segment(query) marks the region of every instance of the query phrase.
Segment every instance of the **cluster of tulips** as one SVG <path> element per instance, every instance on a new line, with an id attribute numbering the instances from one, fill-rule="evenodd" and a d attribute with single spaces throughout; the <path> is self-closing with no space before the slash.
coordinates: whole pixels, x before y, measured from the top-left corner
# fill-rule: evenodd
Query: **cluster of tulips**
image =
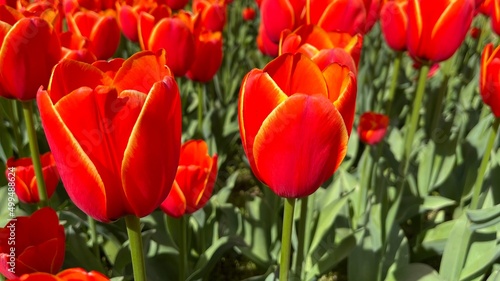
<path id="1" fill-rule="evenodd" d="M 8 158 L 6 176 L 13 186 L 20 202 L 40 206 L 32 215 L 14 218 L 0 232 L 0 273 L 10 280 L 110 280 L 104 274 L 76 268 L 62 270 L 65 248 L 65 233 L 56 212 L 47 205 L 60 180 L 73 204 L 92 219 L 106 224 L 125 218 L 135 281 L 146 280 L 140 220 L 159 208 L 169 216 L 181 219 L 204 207 L 212 195 L 218 172 L 218 155 L 210 156 L 208 144 L 202 140 L 189 140 L 182 143 L 182 111 L 178 77 L 185 77 L 198 83 L 209 83 L 222 65 L 223 57 L 223 39 L 228 1 L 194 0 L 190 6 L 192 11 L 183 10 L 188 0 L 144 1 L 75 0 L 26 2 L 5 1 L 0 7 L 0 97 L 21 102 L 30 144 L 30 158 Z M 419 76 L 405 137 L 402 178 L 408 174 L 427 79 L 433 66 L 452 57 L 464 41 L 476 14 L 481 13 L 490 17 L 492 30 L 500 33 L 500 1 L 458 0 L 386 0 L 263 0 L 257 2 L 258 12 L 249 7 L 243 10 L 242 19 L 251 21 L 260 14 L 259 30 L 254 42 L 261 52 L 274 58 L 261 69 L 251 69 L 241 81 L 237 111 L 241 144 L 253 174 L 279 197 L 285 198 L 279 276 L 280 280 L 288 280 L 290 271 L 291 243 L 296 199 L 305 200 L 336 172 L 346 156 L 356 114 L 358 76 L 364 37 L 378 21 L 387 45 L 397 53 L 393 74 L 396 78 L 403 55 L 407 54 L 419 69 Z M 488 43 L 482 53 L 479 82 L 481 96 L 496 118 L 493 130 L 496 134 L 500 121 L 500 49 Z M 377 145 L 386 136 L 396 87 L 392 85 L 389 95 L 389 105 L 386 112 L 364 112 L 359 119 L 357 131 L 361 141 L 368 145 Z M 40 156 L 34 122 L 34 100 L 50 151 Z M 143 49 L 126 58 L 113 58 L 125 39 Z M 16 225 L 15 256 L 9 238 L 13 229 L 8 225 Z M 179 279 L 185 280 L 187 264 L 181 259 Z M 478 182 L 474 188 L 481 190 L 484 169 L 478 172 Z M 179 248 L 186 256 L 185 241 L 181 241 Z M 483 157 L 488 164 L 491 147 Z M 479 208 L 475 196 L 471 208 Z"/>

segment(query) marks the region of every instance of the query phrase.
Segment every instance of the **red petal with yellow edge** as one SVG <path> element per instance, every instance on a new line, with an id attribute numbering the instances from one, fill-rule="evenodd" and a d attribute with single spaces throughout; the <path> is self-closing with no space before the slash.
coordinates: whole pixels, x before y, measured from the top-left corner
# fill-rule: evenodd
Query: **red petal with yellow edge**
<path id="1" fill-rule="evenodd" d="M 270 77 L 265 73 L 258 69 L 254 69 L 247 74 L 243 80 L 239 98 L 238 113 L 240 132 L 243 146 L 251 167 L 257 178 L 260 178 L 255 162 L 253 151 L 254 139 L 263 123 L 268 116 L 278 105 L 284 101 L 287 97 Z"/>
<path id="2" fill-rule="evenodd" d="M 70 131 L 52 103 L 47 92 L 40 91 L 37 98 L 42 122 L 47 139 L 55 160 L 57 164 L 59 173 L 64 184 L 65 188 L 73 202 L 88 215 L 102 222 L 109 222 L 110 220 L 107 215 L 106 204 L 106 193 L 103 182 L 94 164 Z M 93 91 L 88 88 L 83 88 L 80 93 L 74 93 L 74 95 L 87 95 Z M 76 111 L 73 107 L 73 112 L 84 112 L 84 110 Z M 79 116 L 76 118 L 83 118 Z"/>
<path id="3" fill-rule="evenodd" d="M 199 200 L 203 194 L 205 187 L 206 180 L 208 177 L 208 169 L 206 168 L 194 165 L 188 166 L 179 166 L 177 172 L 176 176 L 176 180 L 185 197 L 186 201 L 186 213 L 192 213 L 198 209 L 197 207 Z"/>
<path id="4" fill-rule="evenodd" d="M 408 21 L 407 38 L 407 48 L 409 52 L 412 56 L 418 55 L 420 52 L 420 46 L 422 38 L 423 30 L 423 22 L 421 13 L 422 13 L 420 5 L 418 0 L 409 0 L 407 8 Z"/>
<path id="5" fill-rule="evenodd" d="M 333 48 L 331 49 L 326 49 L 322 50 L 311 59 L 318 65 L 318 66 L 322 71 L 328 66 L 334 63 L 340 64 L 340 65 L 348 67 L 348 69 L 354 73 L 357 73 L 357 69 L 354 61 L 351 55 L 348 54 L 344 49 L 338 48 Z M 327 81 L 327 85 L 328 83 L 330 81 Z"/>
<path id="6" fill-rule="evenodd" d="M 295 21 L 295 17 L 293 7 L 288 0 L 263 0 L 260 8 L 261 12 L 261 20 L 267 35 L 270 40 L 275 43 L 279 43 L 281 32 L 286 29 L 294 30 Z"/>
<path id="7" fill-rule="evenodd" d="M 145 12 L 141 12 L 139 15 L 138 22 L 138 34 L 140 46 L 142 50 L 151 50 L 149 43 L 152 31 L 155 25 L 155 17 Z"/>
<path id="8" fill-rule="evenodd" d="M 175 218 L 179 218 L 183 216 L 186 212 L 186 200 L 182 191 L 176 181 L 174 181 L 171 189 L 166 199 L 161 203 L 160 208 L 168 215 Z"/>
<path id="9" fill-rule="evenodd" d="M 215 155 L 212 158 L 211 165 L 209 169 L 209 172 L 207 180 L 206 178 L 205 188 L 203 193 L 199 199 L 198 204 L 197 202 L 198 209 L 203 207 L 208 201 L 210 198 L 212 194 L 215 183 L 217 178 L 218 168 L 218 157 L 219 156 Z"/>
<path id="10" fill-rule="evenodd" d="M 50 24 L 39 18 L 23 18 L 16 23 L 9 31 L 5 37 L 1 46 L 0 61 L 0 74 L 2 87 L 5 92 L 18 99 L 24 101 L 34 99 L 40 86 L 46 87 L 49 81 L 53 66 L 60 60 L 61 54 L 61 48 L 58 36 Z M 29 38 L 24 35 L 31 34 Z"/>
<path id="11" fill-rule="evenodd" d="M 278 57 L 266 65 L 263 71 L 268 73 L 269 75 L 286 95 L 290 96 L 295 93 L 300 93 L 312 95 L 315 94 L 320 94 L 327 95 L 327 90 L 326 83 L 320 69 L 319 69 L 317 65 L 303 54 L 291 54 L 287 53 Z"/>
<path id="12" fill-rule="evenodd" d="M 54 67 L 50 82 L 49 83 L 48 90 L 53 103 L 57 103 L 60 99 L 74 90 L 83 87 L 95 88 L 99 85 L 111 84 L 111 80 L 105 76 L 103 72 L 97 68 L 89 64 L 72 60 L 63 60 Z"/>
<path id="13" fill-rule="evenodd" d="M 484 103 L 490 106 L 493 113 L 498 119 L 500 116 L 500 58 L 494 58 L 487 66 L 485 75 L 486 79 L 486 83 L 484 88 L 482 89 L 481 93 Z"/>
<path id="14" fill-rule="evenodd" d="M 144 93 L 148 93 L 153 85 L 157 82 L 162 81 L 164 77 L 172 75 L 169 69 L 166 66 L 165 50 L 160 50 L 155 53 L 151 52 L 139 52 L 133 55 L 125 61 L 119 70 L 116 74 L 113 82 L 113 86 L 116 87 L 118 92 L 126 90 L 136 90 Z"/>
<path id="15" fill-rule="evenodd" d="M 80 268 L 71 268 L 62 271 L 57 274 L 57 277 L 61 278 L 65 280 L 71 280 L 92 281 L 109 281 L 109 279 L 104 275 L 100 273 L 95 271 L 87 272 L 84 269 Z"/>
<path id="16" fill-rule="evenodd" d="M 320 27 L 316 25 L 302 25 L 297 29 L 293 32 L 302 38 L 302 44 L 307 43 L 315 47 L 320 50 L 323 49 L 333 48 L 334 46 L 331 41 L 329 37 L 327 32 Z"/>
<path id="17" fill-rule="evenodd" d="M 480 69 L 480 81 L 479 83 L 480 89 L 482 92 L 486 84 L 486 69 L 488 64 L 490 63 L 494 56 L 494 53 L 492 56 L 493 49 L 493 45 L 492 43 L 488 43 L 484 48 L 481 56 Z M 496 54 L 500 48 L 496 48 L 498 49 L 494 49 Z"/>
<path id="18" fill-rule="evenodd" d="M 0 5 L 0 19 L 1 19 L 0 23 L 4 23 L 6 24 L 13 25 L 19 20 L 25 17 L 20 12 L 13 8 L 9 6 L 5 5 Z M 0 35 L 0 42 L 2 42 L 1 37 Z"/>
<path id="19" fill-rule="evenodd" d="M 89 38 L 92 42 L 90 49 L 95 55 L 99 59 L 107 59 L 111 58 L 116 51 L 118 47 L 120 40 L 120 29 L 117 21 L 115 17 L 111 16 L 101 16 L 93 28 Z"/>
<path id="20" fill-rule="evenodd" d="M 73 18 L 76 26 L 70 25 L 68 25 L 70 31 L 75 32 L 74 28 L 77 27 L 81 35 L 88 38 L 92 40 L 91 38 L 92 30 L 96 25 L 100 18 L 99 14 L 93 11 L 86 11 L 84 12 L 78 12 L 74 14 Z"/>
<path id="21" fill-rule="evenodd" d="M 316 24 L 327 31 L 347 32 L 352 35 L 359 33 L 363 33 L 365 29 L 366 13 L 363 0 L 336 0 L 331 2 L 323 12 L 321 17 Z"/>
<path id="22" fill-rule="evenodd" d="M 437 22 L 433 27 L 431 37 L 430 46 L 428 46 L 428 58 L 435 62 L 443 61 L 451 57 L 461 45 L 464 40 L 474 16 L 475 5 L 473 0 L 459 0 L 457 1 L 452 1 L 443 13 Z"/>
<path id="23" fill-rule="evenodd" d="M 344 158 L 347 150 L 348 134 L 341 115 L 326 97 L 319 95 L 311 95 L 295 94 L 277 107 L 264 122 L 255 139 L 254 150 L 256 165 L 263 181 L 279 196 L 289 198 L 295 198 L 307 196 L 315 192 L 324 181 L 331 177 Z"/>
<path id="24" fill-rule="evenodd" d="M 203 167 L 208 169 L 211 165 L 212 160 L 208 153 L 208 147 L 205 141 L 201 140 L 190 140 L 182 145 L 181 149 L 179 162 L 179 166 L 185 166 L 194 165 Z"/>
<path id="25" fill-rule="evenodd" d="M 43 242 L 40 244 L 34 244 L 22 251 L 16 259 L 16 271 L 25 273 L 38 272 L 45 272 L 53 274 L 57 273 L 62 266 L 64 260 L 65 250 L 65 243 L 64 239 L 53 238 Z"/>
<path id="26" fill-rule="evenodd" d="M 181 126 L 182 122 L 179 90 L 173 77 L 167 76 L 163 81 L 155 83 L 148 95 L 143 108 L 132 131 L 124 156 L 121 175 L 125 193 L 137 216 L 142 217 L 150 214 L 162 203 L 167 196 L 174 180 L 179 160 L 181 141 Z"/>

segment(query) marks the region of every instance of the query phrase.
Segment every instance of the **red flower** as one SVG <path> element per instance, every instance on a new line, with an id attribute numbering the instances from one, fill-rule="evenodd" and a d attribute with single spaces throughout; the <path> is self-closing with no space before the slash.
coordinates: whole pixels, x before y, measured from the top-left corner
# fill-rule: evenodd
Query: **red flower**
<path id="1" fill-rule="evenodd" d="M 59 221 L 56 212 L 49 207 L 45 207 L 35 212 L 30 216 L 16 218 L 11 220 L 4 228 L 0 228 L 0 272 L 9 279 L 13 279 L 27 273 L 40 272 L 54 273 L 58 272 L 63 263 L 65 251 L 65 236 L 63 226 L 59 225 Z"/>
<path id="2" fill-rule="evenodd" d="M 88 38 L 90 42 L 88 49 L 99 59 L 110 59 L 116 51 L 118 47 L 120 39 L 120 29 L 116 17 L 116 12 L 109 10 L 105 13 L 100 14 L 92 11 L 84 11 L 78 12 L 73 15 L 71 14 L 67 14 L 68 26 L 70 31 L 78 35 Z"/>
<path id="3" fill-rule="evenodd" d="M 208 31 L 203 32 L 196 38 L 195 57 L 194 61 L 186 75 L 191 80 L 205 83 L 210 81 L 219 69 L 222 63 L 223 50 L 222 49 L 222 36 L 221 32 L 217 32 L 213 33 Z"/>
<path id="4" fill-rule="evenodd" d="M 408 50 L 411 56 L 417 60 L 438 62 L 443 61 L 451 57 L 462 43 L 469 29 L 474 13 L 474 0 L 445 0 L 441 1 L 425 0 L 410 0 L 408 6 L 408 21 L 407 44 Z"/>
<path id="5" fill-rule="evenodd" d="M 16 169 L 12 173 L 8 168 L 5 173 L 8 179 L 10 176 L 15 177 L 15 192 L 21 202 L 28 203 L 39 203 L 39 196 L 35 174 L 31 157 L 21 158 L 16 160 L 12 157 L 7 160 L 6 166 L 9 168 L 13 167 Z M 52 154 L 48 152 L 40 156 L 43 175 L 46 186 L 47 194 L 50 199 L 55 190 L 59 181 L 59 176 Z"/>
<path id="6" fill-rule="evenodd" d="M 366 26 L 366 19 L 367 15 L 364 0 L 317 0 L 315 1 L 311 1 L 311 23 L 315 23 L 327 31 L 345 32 L 354 35 L 358 33 L 364 34 Z"/>
<path id="7" fill-rule="evenodd" d="M 163 203 L 161 204 L 161 208 L 164 212 L 173 217 L 180 217 L 187 213 L 192 213 L 203 207 L 210 198 L 217 176 L 217 154 L 210 158 L 207 145 L 204 141 L 198 140 L 196 141 L 189 141 L 182 145 L 179 163 L 175 181 L 170 193 Z"/>
<path id="8" fill-rule="evenodd" d="M 270 62 L 263 70 L 254 69 L 247 74 L 243 80 L 240 92 L 238 116 L 242 143 L 254 174 L 265 183 L 279 196 L 290 198 L 304 197 L 314 192 L 326 180 L 331 177 L 346 155 L 348 137 L 354 115 L 356 94 L 356 80 L 354 75 L 347 67 L 334 63 L 321 69 L 312 61 L 301 53 L 295 54 L 286 53 Z"/>
<path id="9" fill-rule="evenodd" d="M 381 11 L 381 28 L 386 42 L 389 47 L 396 51 L 405 51 L 407 47 L 406 38 L 407 38 L 408 20 L 407 12 L 408 0 L 396 0 L 394 1 L 389 1 L 385 3 Z"/>
<path id="10" fill-rule="evenodd" d="M 168 194 L 175 176 L 179 155 L 181 131 L 181 115 L 180 98 L 177 85 L 169 70 L 165 66 L 165 53 L 139 52 L 122 63 L 117 61 L 121 67 L 113 76 L 114 61 L 99 67 L 109 66 L 106 73 L 97 67 L 77 62 L 70 62 L 61 68 L 55 68 L 52 80 L 65 81 L 57 76 L 72 77 L 75 81 L 53 87 L 63 98 L 55 102 L 46 91 L 40 91 L 37 99 L 43 126 L 63 183 L 72 201 L 88 215 L 100 221 L 107 222 L 127 215 L 146 216 L 158 207 Z M 70 93 L 62 93 L 65 89 Z"/>
<path id="11" fill-rule="evenodd" d="M 179 14 L 173 17 L 165 17 L 160 19 L 156 18 L 152 15 L 142 12 L 139 17 L 139 39 L 142 49 L 156 51 L 160 49 L 165 49 L 167 54 L 167 64 L 175 76 L 184 76 L 191 66 L 195 58 L 195 41 L 192 28 L 192 24 L 190 16 L 184 13 Z"/>
<path id="12" fill-rule="evenodd" d="M 489 105 L 496 118 L 500 117 L 500 46 L 493 50 L 493 46 L 490 42 L 490 44 L 486 45 L 483 51 L 481 60 L 480 73 L 480 92 L 483 100 L 485 104 Z"/>
<path id="13" fill-rule="evenodd" d="M 52 68 L 57 63 L 61 57 L 61 48 L 57 34 L 48 22 L 40 18 L 22 18 L 12 26 L 4 22 L 0 21 L 0 87 L 0 95 L 7 98 L 18 99 L 24 101 L 34 99 L 40 86 L 47 86 Z"/>
<path id="14" fill-rule="evenodd" d="M 71 268 L 65 270 L 61 272 L 56 275 L 52 275 L 47 273 L 41 273 L 39 272 L 30 274 L 26 274 L 17 279 L 11 280 L 12 281 L 109 281 L 109 279 L 104 275 L 100 273 L 95 271 L 87 272 L 80 268 Z"/>
<path id="15" fill-rule="evenodd" d="M 372 112 L 366 112 L 361 115 L 358 127 L 358 134 L 361 141 L 369 145 L 374 145 L 380 142 L 384 137 L 387 131 L 388 126 L 389 122 L 389 118 L 385 115 Z"/>
<path id="16" fill-rule="evenodd" d="M 243 9 L 242 14 L 242 18 L 246 21 L 250 21 L 254 19 L 256 15 L 256 13 L 254 9 L 250 7 L 247 7 Z"/>
<path id="17" fill-rule="evenodd" d="M 222 32 L 226 22 L 226 7 L 223 1 L 215 0 L 193 0 L 193 12 L 200 17 L 201 24 L 206 30 L 214 32 L 218 31 Z"/>

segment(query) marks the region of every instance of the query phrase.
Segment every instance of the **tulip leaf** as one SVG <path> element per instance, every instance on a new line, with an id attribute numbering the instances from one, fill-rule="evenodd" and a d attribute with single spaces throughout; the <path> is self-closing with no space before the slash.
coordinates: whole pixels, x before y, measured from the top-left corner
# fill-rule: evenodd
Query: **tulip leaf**
<path id="1" fill-rule="evenodd" d="M 467 250 L 471 236 L 471 232 L 468 227 L 466 215 L 464 214 L 457 219 L 456 219 L 448 240 L 445 246 L 439 272 L 441 276 L 447 280 L 458 280 L 466 258 Z"/>
<path id="2" fill-rule="evenodd" d="M 87 245 L 87 240 L 83 237 L 82 232 L 76 229 L 71 225 L 65 225 L 66 235 L 66 247 L 65 264 L 72 265 L 77 265 L 83 268 L 88 271 L 93 270 L 98 271 L 102 273 L 106 273 L 100 261 L 100 258 L 95 256 L 91 251 Z"/>
<path id="3" fill-rule="evenodd" d="M 388 277 L 385 281 L 446 281 L 445 279 L 441 278 L 435 270 L 430 266 L 426 264 L 418 263 L 412 263 L 402 268 L 398 268 L 394 275 Z"/>
<path id="4" fill-rule="evenodd" d="M 221 258 L 227 250 L 231 249 L 236 246 L 244 246 L 243 240 L 239 237 L 234 237 L 224 236 L 219 239 L 212 244 L 200 257 L 196 264 L 193 273 L 186 280 L 196 280 L 207 276 L 208 273 L 212 270 L 215 265 Z"/>
<path id="5" fill-rule="evenodd" d="M 452 172 L 455 165 L 456 157 L 455 148 L 455 144 L 447 142 L 445 144 L 436 144 L 431 141 L 423 148 L 419 155 L 418 182 L 418 186 L 419 194 L 425 195 L 432 191 L 446 179 Z"/>
<path id="6" fill-rule="evenodd" d="M 437 253 L 439 255 L 443 253 L 446 244 L 450 236 L 450 232 L 455 224 L 455 221 L 447 221 L 440 224 L 426 231 L 421 245 L 424 249 L 428 251 Z"/>
<path id="7" fill-rule="evenodd" d="M 467 218 L 472 222 L 471 229 L 474 230 L 489 227 L 498 224 L 500 221 L 500 205 L 495 205 L 495 206 L 488 208 L 477 210 L 467 210 Z"/>

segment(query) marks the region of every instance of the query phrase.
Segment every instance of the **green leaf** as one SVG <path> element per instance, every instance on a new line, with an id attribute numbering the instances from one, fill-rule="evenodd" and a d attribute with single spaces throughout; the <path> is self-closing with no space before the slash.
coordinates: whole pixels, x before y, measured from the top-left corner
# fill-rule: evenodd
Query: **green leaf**
<path id="1" fill-rule="evenodd" d="M 386 281 L 446 281 L 447 279 L 441 278 L 433 268 L 426 264 L 416 263 L 412 263 L 405 267 L 397 269 L 392 276 L 387 277 Z"/>
<path id="2" fill-rule="evenodd" d="M 94 255 L 87 245 L 86 239 L 71 225 L 65 225 L 66 235 L 66 249 L 65 264 L 69 267 L 74 267 L 76 266 L 81 267 L 88 271 L 94 270 L 102 273 L 106 273 L 100 261 L 100 258 L 95 256 Z"/>
<path id="3" fill-rule="evenodd" d="M 488 208 L 477 210 L 467 210 L 467 218 L 472 222 L 471 229 L 474 230 L 489 227 L 495 225 L 500 222 L 500 205 L 495 205 L 495 206 Z"/>
<path id="4" fill-rule="evenodd" d="M 466 257 L 466 261 L 460 276 L 460 280 L 469 280 L 476 276 L 485 274 L 489 267 L 500 255 L 500 245 L 497 244 L 496 238 L 496 232 L 491 233 L 474 233 L 471 240 L 472 242 Z"/>
<path id="5" fill-rule="evenodd" d="M 467 222 L 468 224 L 465 214 L 462 214 L 459 218 L 455 220 L 455 223 L 450 233 L 449 239 L 445 246 L 443 255 L 440 266 L 440 274 L 444 279 L 449 280 L 459 280 L 460 275 L 466 258 L 468 245 L 471 237 L 471 232 L 468 227 Z"/>
<path id="6" fill-rule="evenodd" d="M 444 144 L 439 144 L 437 145 L 431 141 L 422 150 L 419 155 L 418 182 L 418 188 L 421 195 L 425 195 L 434 190 L 439 185 L 445 181 L 447 177 L 451 174 L 455 166 L 456 156 L 455 150 L 456 144 L 448 142 Z"/>

